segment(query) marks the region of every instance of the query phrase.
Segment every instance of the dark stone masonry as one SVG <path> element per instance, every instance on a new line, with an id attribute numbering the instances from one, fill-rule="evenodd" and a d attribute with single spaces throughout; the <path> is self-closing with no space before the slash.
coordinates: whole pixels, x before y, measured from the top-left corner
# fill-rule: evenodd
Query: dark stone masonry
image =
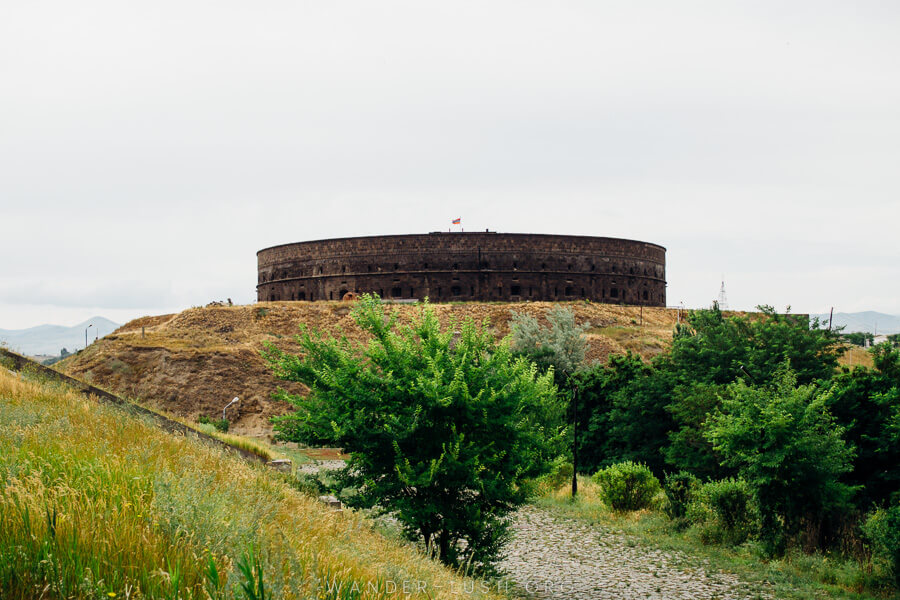
<path id="1" fill-rule="evenodd" d="M 258 279 L 257 292 L 259 301 L 313 300 L 340 300 L 348 293 L 374 292 L 383 298 L 406 299 L 415 298 L 436 301 L 555 301 L 586 299 L 597 302 L 655 306 L 666 306 L 665 247 L 650 243 L 623 239 L 583 236 L 481 232 L 435 232 L 427 234 L 373 236 L 301 242 L 271 247 L 258 251 Z"/>

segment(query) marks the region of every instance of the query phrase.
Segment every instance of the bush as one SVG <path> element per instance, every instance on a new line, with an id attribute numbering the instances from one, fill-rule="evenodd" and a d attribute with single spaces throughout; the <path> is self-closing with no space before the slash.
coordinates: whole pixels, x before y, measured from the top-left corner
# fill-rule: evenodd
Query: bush
<path id="1" fill-rule="evenodd" d="M 479 326 L 470 320 L 442 327 L 432 307 L 425 301 L 414 318 L 400 324 L 398 311 L 389 314 L 378 298 L 364 293 L 349 313 L 359 328 L 371 336 L 364 345 L 303 328 L 297 340 L 298 354 L 292 355 L 267 344 L 264 354 L 275 374 L 282 379 L 304 383 L 310 390 L 307 396 L 280 394 L 298 410 L 273 419 L 280 439 L 341 447 L 351 455 L 346 468 L 335 474 L 342 488 L 355 488 L 359 492 L 344 498 L 350 507 L 392 512 L 408 537 L 436 550 L 441 562 L 457 567 L 463 565 L 489 571 L 508 532 L 509 513 L 528 499 L 528 483 L 547 472 L 553 458 L 563 453 L 565 405 L 558 397 L 551 373 L 539 374 L 535 365 L 524 357 L 515 357 L 507 344 L 497 342 L 487 324 Z"/>
<path id="2" fill-rule="evenodd" d="M 803 526 L 818 527 L 830 516 L 845 511 L 854 490 L 839 479 L 850 470 L 853 453 L 842 437 L 844 429 L 836 424 L 825 406 L 825 394 L 820 394 L 814 386 L 797 386 L 797 377 L 785 367 L 767 387 L 752 388 L 742 382 L 728 386 L 722 405 L 708 420 L 706 435 L 726 467 L 734 468 L 751 489 L 760 514 L 760 537 L 767 555 L 782 555 L 790 537 L 797 535 Z"/>
<path id="3" fill-rule="evenodd" d="M 677 473 L 671 473 L 667 474 L 665 479 L 664 490 L 668 501 L 665 510 L 669 517 L 674 520 L 679 520 L 684 519 L 687 515 L 688 507 L 694 500 L 697 492 L 700 486 L 699 480 L 692 474 L 686 471 L 682 471 Z"/>
<path id="4" fill-rule="evenodd" d="M 749 536 L 756 521 L 753 507 L 752 494 L 749 486 L 744 480 L 730 478 L 719 481 L 710 482 L 702 486 L 701 495 L 708 503 L 715 515 L 723 534 L 722 541 L 732 544 L 739 544 L 744 542 Z"/>
<path id="5" fill-rule="evenodd" d="M 893 575 L 895 582 L 900 586 L 900 505 L 896 505 L 889 509 L 880 509 L 868 517 L 863 526 L 863 535 L 871 542 L 873 555 L 886 563 Z"/>
<path id="6" fill-rule="evenodd" d="M 512 336 L 511 345 L 514 351 L 527 357 L 538 365 L 543 373 L 552 366 L 557 384 L 561 386 L 565 384 L 567 376 L 579 369 L 584 363 L 587 347 L 587 340 L 583 332 L 590 327 L 588 323 L 577 325 L 574 311 L 570 308 L 556 305 L 547 312 L 546 317 L 550 327 L 543 327 L 535 317 L 511 311 L 511 324 Z"/>
<path id="7" fill-rule="evenodd" d="M 212 425 L 217 430 L 223 433 L 227 433 L 230 427 L 230 423 L 228 419 L 211 419 L 205 415 L 201 415 L 198 419 L 199 424 L 204 424 Z"/>
<path id="8" fill-rule="evenodd" d="M 629 511 L 647 508 L 651 505 L 654 497 L 660 490 L 660 483 L 647 466 L 643 464 L 627 461 L 612 465 L 596 473 L 592 478 L 601 488 L 601 495 L 608 506 L 617 511 Z"/>

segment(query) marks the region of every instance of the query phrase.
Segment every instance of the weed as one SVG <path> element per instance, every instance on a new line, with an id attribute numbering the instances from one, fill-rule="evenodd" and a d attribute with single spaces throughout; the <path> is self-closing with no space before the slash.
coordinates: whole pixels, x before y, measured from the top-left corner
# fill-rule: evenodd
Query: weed
<path id="1" fill-rule="evenodd" d="M 236 564 L 243 578 L 240 584 L 242 590 L 247 600 L 266 600 L 266 595 L 264 583 L 262 564 L 254 548 L 251 546 L 248 551 L 243 554 Z"/>

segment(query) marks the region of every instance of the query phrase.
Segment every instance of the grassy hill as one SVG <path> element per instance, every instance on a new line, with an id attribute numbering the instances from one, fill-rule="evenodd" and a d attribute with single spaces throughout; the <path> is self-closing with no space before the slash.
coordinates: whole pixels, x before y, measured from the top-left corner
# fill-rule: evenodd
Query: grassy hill
<path id="1" fill-rule="evenodd" d="M 83 351 L 54 366 L 65 373 L 187 419 L 195 420 L 199 415 L 220 416 L 222 408 L 236 395 L 242 400 L 227 413 L 236 433 L 262 437 L 270 434 L 269 416 L 286 412 L 290 407 L 270 398 L 280 384 L 297 393 L 303 388 L 275 381 L 258 353 L 267 341 L 285 349 L 291 349 L 300 324 L 359 340 L 363 336 L 349 315 L 351 304 L 338 302 L 277 302 L 242 306 L 195 308 L 176 314 L 147 317 L 131 321 Z M 667 350 L 679 312 L 675 309 L 630 307 L 579 302 L 569 303 L 579 323 L 588 323 L 589 360 L 605 361 L 610 354 L 631 350 L 648 358 Z M 433 305 L 442 323 L 470 318 L 480 322 L 488 318 L 498 339 L 508 334 L 512 309 L 542 318 L 554 303 L 451 303 Z M 413 305 L 396 305 L 403 321 L 420 309 Z"/>
<path id="2" fill-rule="evenodd" d="M 469 596 L 488 598 L 492 595 L 407 546 L 381 536 L 359 513 L 334 513 L 315 500 L 292 489 L 286 481 L 261 465 L 252 465 L 196 439 L 170 435 L 149 422 L 110 405 L 100 405 L 64 387 L 27 379 L 0 368 L 0 597 L 10 600 L 44 597 L 82 599 L 191 598 L 407 598 L 404 587 L 415 597 L 452 598 L 465 589 Z"/>

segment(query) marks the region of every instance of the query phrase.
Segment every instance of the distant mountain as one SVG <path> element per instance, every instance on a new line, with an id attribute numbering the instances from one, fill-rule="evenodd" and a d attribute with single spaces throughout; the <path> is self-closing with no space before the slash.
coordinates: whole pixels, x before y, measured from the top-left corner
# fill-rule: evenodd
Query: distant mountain
<path id="1" fill-rule="evenodd" d="M 84 348 L 85 342 L 85 328 L 92 325 L 88 330 L 88 341 L 92 342 L 97 336 L 102 337 L 114 331 L 120 325 L 108 319 L 98 316 L 71 327 L 55 325 L 43 325 L 21 330 L 6 330 L 0 329 L 0 342 L 4 342 L 9 349 L 29 356 L 46 355 L 59 355 L 62 348 L 66 348 L 69 352 Z"/>
<path id="2" fill-rule="evenodd" d="M 859 332 L 866 332 L 884 334 L 900 333 L 900 316 L 870 311 L 851 313 L 834 313 L 834 326 L 847 326 L 842 330 L 846 333 Z M 829 313 L 810 315 L 817 316 L 827 328 Z"/>

